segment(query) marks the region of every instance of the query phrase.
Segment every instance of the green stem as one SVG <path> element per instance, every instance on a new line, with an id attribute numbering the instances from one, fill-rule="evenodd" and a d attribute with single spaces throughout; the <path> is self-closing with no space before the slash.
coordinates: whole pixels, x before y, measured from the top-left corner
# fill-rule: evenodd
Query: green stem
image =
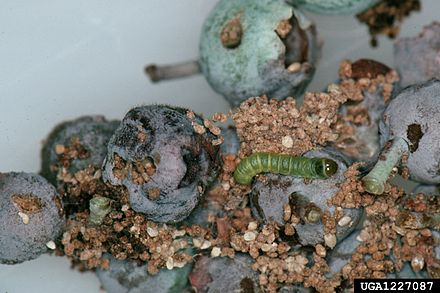
<path id="1" fill-rule="evenodd" d="M 148 65 L 145 69 L 146 74 L 149 76 L 152 82 L 158 82 L 164 80 L 179 78 L 189 76 L 200 73 L 200 68 L 199 63 L 196 59 L 196 61 L 189 61 L 177 64 L 160 66 L 155 64 Z"/>
<path id="2" fill-rule="evenodd" d="M 111 201 L 109 198 L 98 196 L 96 196 L 89 201 L 89 207 L 90 211 L 89 222 L 94 225 L 101 225 L 105 217 L 111 210 Z"/>
<path id="3" fill-rule="evenodd" d="M 394 166 L 396 166 L 399 161 L 404 153 L 409 151 L 409 147 L 407 142 L 403 138 L 397 137 L 391 142 L 391 146 L 389 148 L 385 148 L 381 153 L 377 162 L 372 170 L 364 177 L 362 179 L 366 191 L 373 194 L 379 195 L 384 192 L 385 184 Z"/>

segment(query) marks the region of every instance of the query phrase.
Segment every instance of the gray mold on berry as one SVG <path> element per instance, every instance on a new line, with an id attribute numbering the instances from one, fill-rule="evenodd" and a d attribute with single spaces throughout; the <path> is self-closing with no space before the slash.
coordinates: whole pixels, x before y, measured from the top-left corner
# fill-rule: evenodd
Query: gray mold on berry
<path id="1" fill-rule="evenodd" d="M 128 112 L 110 140 L 108 147 L 108 153 L 103 166 L 103 179 L 114 185 L 123 185 L 129 190 L 131 207 L 136 211 L 145 214 L 148 219 L 159 222 L 178 222 L 186 218 L 198 203 L 204 192 L 216 178 L 220 165 L 219 147 L 213 145 L 213 141 L 216 137 L 207 131 L 202 134 L 195 132 L 192 123 L 203 125 L 203 120 L 196 115 L 192 121 L 188 118 L 186 109 L 160 105 L 153 105 L 134 108 Z"/>
<path id="2" fill-rule="evenodd" d="M 402 138 L 409 144 L 409 150 L 407 164 L 412 179 L 419 182 L 427 184 L 436 184 L 440 183 L 440 121 L 439 115 L 440 111 L 440 81 L 435 79 L 422 84 L 414 85 L 406 88 L 399 93 L 390 103 L 384 113 L 383 119 L 380 126 L 381 138 L 381 145 L 384 146 L 389 141 L 395 138 Z"/>
<path id="3" fill-rule="evenodd" d="M 394 52 L 395 66 L 401 77 L 400 85 L 404 87 L 426 81 L 432 78 L 440 78 L 440 22 L 434 22 L 423 29 L 423 30 L 418 36 L 411 38 L 402 38 L 398 39 L 394 46 Z"/>
<path id="4" fill-rule="evenodd" d="M 58 169 L 61 165 L 60 160 L 64 154 L 56 154 L 56 146 L 61 145 L 67 147 L 71 146 L 78 139 L 80 147 L 83 151 L 78 157 L 72 160 L 68 167 L 69 173 L 73 174 L 78 171 L 85 169 L 90 165 L 100 168 L 107 152 L 107 144 L 114 131 L 119 124 L 119 121 L 108 121 L 102 116 L 83 116 L 71 121 L 64 122 L 56 126 L 49 135 L 44 144 L 42 151 L 42 167 L 41 174 L 53 184 L 58 186 L 57 177 Z"/>
<path id="5" fill-rule="evenodd" d="M 207 18 L 203 27 L 200 39 L 200 68 L 207 80 L 214 90 L 221 94 L 235 107 L 247 98 L 264 94 L 281 99 L 291 96 L 298 96 L 302 94 L 313 76 L 318 59 L 320 50 L 316 37 L 316 31 L 314 25 L 299 11 L 292 6 L 281 0 L 263 0 L 259 1 L 249 0 L 221 0 Z M 292 29 L 286 29 L 286 25 L 291 25 Z M 277 27 L 284 27 L 277 31 Z"/>
<path id="6" fill-rule="evenodd" d="M 263 292 L 259 286 L 258 273 L 252 269 L 253 260 L 249 255 L 243 254 L 237 254 L 232 258 L 224 257 L 210 258 L 203 256 L 199 257 L 189 277 L 192 287 L 196 288 L 197 292 L 211 293 L 230 292 L 252 292 L 256 293 Z"/>
<path id="7" fill-rule="evenodd" d="M 34 259 L 46 252 L 49 248 L 45 245 L 50 241 L 54 241 L 61 233 L 65 223 L 62 202 L 54 187 L 42 177 L 36 174 L 11 172 L 0 174 L 0 263 L 12 264 Z"/>
<path id="8" fill-rule="evenodd" d="M 291 176 L 285 176 L 273 174 L 267 174 L 268 180 L 263 181 L 255 180 L 250 195 L 250 200 L 253 213 L 254 216 L 266 222 L 274 221 L 282 225 L 285 224 L 284 217 L 284 205 L 289 204 L 292 208 L 292 213 L 298 216 L 300 223 L 295 226 L 295 234 L 302 245 L 314 245 L 324 242 L 324 226 L 321 219 L 324 213 L 327 212 L 334 213 L 336 207 L 332 206 L 328 206 L 327 202 L 335 193 L 339 191 L 339 184 L 345 181 L 344 173 L 347 169 L 348 161 L 334 150 L 316 150 L 310 151 L 305 154 L 306 157 L 323 157 L 333 159 L 338 165 L 338 171 L 332 176 L 326 179 L 316 179 L 308 183 L 302 178 Z M 354 228 L 359 221 L 362 215 L 362 209 L 353 209 L 343 208 L 344 216 L 350 217 L 350 221 L 342 226 L 337 224 L 337 231 L 336 236 L 339 241 L 348 235 Z M 311 211 L 317 211 L 321 218 L 316 221 L 311 221 L 309 217 Z"/>
<path id="9" fill-rule="evenodd" d="M 150 275 L 147 270 L 148 264 L 138 265 L 135 261 L 123 260 L 118 260 L 107 254 L 104 257 L 110 260 L 110 264 L 109 268 L 105 270 L 100 268 L 96 272 L 102 286 L 106 291 L 108 293 L 137 293 L 146 292 L 169 293 L 189 292 L 188 287 L 188 276 L 191 270 L 192 265 L 188 264 L 181 268 L 175 268 L 171 270 L 166 269 L 162 269 L 155 275 Z"/>

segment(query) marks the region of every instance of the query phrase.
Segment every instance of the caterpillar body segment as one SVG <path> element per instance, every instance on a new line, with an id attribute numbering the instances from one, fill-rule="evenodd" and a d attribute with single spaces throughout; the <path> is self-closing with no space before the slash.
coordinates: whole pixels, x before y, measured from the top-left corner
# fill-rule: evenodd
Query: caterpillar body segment
<path id="1" fill-rule="evenodd" d="M 336 162 L 327 158 L 315 158 L 301 157 L 282 154 L 262 153 L 256 153 L 240 161 L 234 173 L 234 178 L 237 183 L 247 185 L 251 183 L 254 176 L 259 173 L 266 172 L 276 173 L 284 175 L 297 176 L 313 179 L 324 179 L 329 177 L 336 173 L 338 166 Z"/>

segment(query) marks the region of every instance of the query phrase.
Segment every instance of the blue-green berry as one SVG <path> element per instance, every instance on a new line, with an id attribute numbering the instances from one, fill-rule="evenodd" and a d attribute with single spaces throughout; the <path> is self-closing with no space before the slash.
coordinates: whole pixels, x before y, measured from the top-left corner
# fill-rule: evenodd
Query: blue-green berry
<path id="1" fill-rule="evenodd" d="M 296 9 L 282 0 L 263 0 L 259 1 L 249 0 L 220 0 L 206 20 L 203 27 L 200 39 L 200 67 L 207 80 L 214 90 L 221 94 L 234 106 L 238 105 L 249 97 L 264 95 L 281 99 L 302 94 L 313 75 L 318 58 L 319 52 L 314 25 L 308 20 Z"/>
<path id="2" fill-rule="evenodd" d="M 365 10 L 379 2 L 379 0 L 288 0 L 288 1 L 300 7 L 317 13 L 324 14 L 356 14 Z"/>

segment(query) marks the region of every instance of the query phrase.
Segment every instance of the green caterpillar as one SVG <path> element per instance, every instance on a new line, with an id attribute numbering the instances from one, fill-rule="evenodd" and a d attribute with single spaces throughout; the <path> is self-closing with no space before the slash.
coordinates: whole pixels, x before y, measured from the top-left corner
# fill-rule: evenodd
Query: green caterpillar
<path id="1" fill-rule="evenodd" d="M 234 173 L 234 178 L 237 183 L 247 185 L 251 183 L 254 176 L 259 173 L 266 172 L 278 173 L 283 175 L 298 176 L 314 179 L 325 179 L 335 174 L 338 170 L 338 166 L 336 162 L 327 158 L 313 158 L 292 156 L 290 155 L 265 153 L 256 153 L 240 161 Z"/>

